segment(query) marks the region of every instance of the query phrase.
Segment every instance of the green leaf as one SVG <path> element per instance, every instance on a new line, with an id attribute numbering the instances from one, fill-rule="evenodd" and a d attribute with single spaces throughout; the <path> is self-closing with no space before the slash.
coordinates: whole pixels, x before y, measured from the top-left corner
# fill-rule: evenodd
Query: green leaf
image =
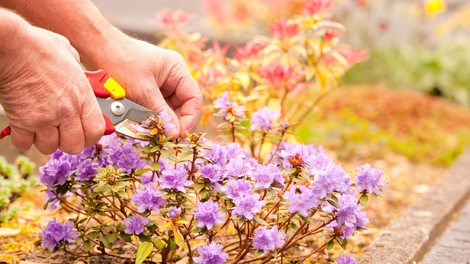
<path id="1" fill-rule="evenodd" d="M 158 171 L 161 167 L 161 163 L 157 162 L 153 162 L 152 167 L 154 170 Z"/>
<path id="2" fill-rule="evenodd" d="M 100 182 L 93 190 L 93 192 L 99 193 L 100 192 L 104 192 L 108 190 L 109 188 L 109 184 L 106 182 Z"/>
<path id="3" fill-rule="evenodd" d="M 363 194 L 361 195 L 359 200 L 361 205 L 365 205 L 367 203 L 368 199 L 368 195 L 367 194 Z"/>
<path id="4" fill-rule="evenodd" d="M 106 248 L 111 248 L 112 246 L 111 242 L 109 241 L 109 237 L 107 236 L 103 236 L 101 240 L 103 244 L 105 247 Z"/>
<path id="5" fill-rule="evenodd" d="M 142 169 L 139 169 L 135 170 L 134 175 L 139 176 L 151 170 L 152 169 L 146 168 Z"/>
<path id="6" fill-rule="evenodd" d="M 174 238 L 175 242 L 178 246 L 181 246 L 184 242 L 184 238 L 182 234 L 178 231 L 177 230 L 174 234 Z"/>
<path id="7" fill-rule="evenodd" d="M 91 241 L 87 240 L 85 241 L 84 241 L 83 245 L 83 249 L 85 252 L 89 252 L 91 247 Z"/>
<path id="8" fill-rule="evenodd" d="M 264 226 L 267 226 L 268 224 L 268 223 L 259 217 L 257 216 L 255 216 L 254 219 L 254 221 Z"/>
<path id="9" fill-rule="evenodd" d="M 170 248 L 172 251 L 177 249 L 178 247 L 175 241 L 173 240 L 175 239 L 170 239 Z"/>
<path id="10" fill-rule="evenodd" d="M 129 243 L 132 242 L 131 235 L 127 234 L 123 232 L 120 233 L 120 238 L 124 241 Z"/>
<path id="11" fill-rule="evenodd" d="M 150 242 L 143 242 L 139 244 L 138 249 L 136 255 L 136 259 L 135 263 L 138 264 L 142 264 L 147 257 L 149 256 L 152 251 L 154 247 L 152 243 Z"/>
<path id="12" fill-rule="evenodd" d="M 334 245 L 334 241 L 332 240 L 330 240 L 327 244 L 327 250 L 328 250 L 332 249 Z"/>

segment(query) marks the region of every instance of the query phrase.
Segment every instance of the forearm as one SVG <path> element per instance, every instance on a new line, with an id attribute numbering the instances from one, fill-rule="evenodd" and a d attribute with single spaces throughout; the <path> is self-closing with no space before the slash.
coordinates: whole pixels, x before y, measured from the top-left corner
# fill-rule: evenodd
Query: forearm
<path id="1" fill-rule="evenodd" d="M 71 43 L 79 52 L 83 63 L 95 67 L 104 63 L 109 58 L 108 49 L 113 46 L 112 42 L 116 37 L 124 34 L 108 23 L 91 1 L 87 0 L 50 0 L 46 1 L 30 0 L 0 0 L 0 5 L 15 10 L 29 21 L 35 25 L 55 32 L 68 38 Z"/>

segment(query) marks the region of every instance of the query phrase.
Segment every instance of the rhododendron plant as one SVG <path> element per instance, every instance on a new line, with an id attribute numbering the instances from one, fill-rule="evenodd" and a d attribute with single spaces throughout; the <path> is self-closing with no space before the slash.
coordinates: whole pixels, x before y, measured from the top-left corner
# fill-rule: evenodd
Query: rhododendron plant
<path id="1" fill-rule="evenodd" d="M 79 155 L 70 155 L 57 151 L 41 170 L 41 180 L 47 187 L 48 206 L 69 212 L 70 220 L 63 225 L 53 220 L 48 229 L 61 228 L 67 233 L 56 238 L 44 232 L 44 247 L 52 251 L 60 249 L 80 257 L 103 255 L 143 262 L 147 258 L 163 263 L 237 263 L 300 262 L 316 257 L 337 244 L 344 248 L 355 233 L 364 228 L 368 221 L 363 207 L 370 194 L 376 195 L 386 186 L 381 179 L 381 172 L 367 164 L 358 167 L 355 181 L 319 147 L 297 143 L 292 135 L 292 126 L 311 110 L 311 98 L 322 94 L 333 88 L 350 65 L 341 52 L 336 40 L 324 37 L 325 30 L 330 27 L 341 28 L 338 24 L 322 21 L 328 15 L 317 12 L 282 21 L 272 27 L 273 38 L 265 37 L 237 48 L 235 59 L 225 56 L 228 48 L 215 42 L 207 51 L 202 49 L 203 38 L 176 27 L 189 17 L 179 11 L 173 14 L 166 9 L 156 20 L 168 34 L 162 45 L 176 49 L 184 55 L 211 104 L 206 110 L 205 121 L 210 122 L 221 136 L 218 141 L 209 139 L 202 133 L 188 134 L 186 138 L 173 140 L 165 137 L 164 132 L 168 128 L 163 114 L 157 119 L 143 122 L 141 135 L 148 141 L 140 141 L 118 137 L 114 135 L 103 137 L 99 143 L 84 150 Z M 323 63 L 325 55 L 334 58 L 327 64 Z M 80 247 L 71 247 L 69 243 L 76 243 Z M 72 223 L 76 231 L 70 229 Z"/>

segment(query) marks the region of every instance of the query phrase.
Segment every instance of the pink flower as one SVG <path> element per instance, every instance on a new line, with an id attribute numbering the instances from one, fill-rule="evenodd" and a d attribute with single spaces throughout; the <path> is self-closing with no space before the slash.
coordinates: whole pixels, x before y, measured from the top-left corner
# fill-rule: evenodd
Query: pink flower
<path id="1" fill-rule="evenodd" d="M 226 11 L 224 2 L 221 0 L 204 0 L 202 3 L 202 9 L 209 14 L 214 17 L 215 20 L 220 21 L 224 21 L 227 16 L 227 12 Z"/>
<path id="2" fill-rule="evenodd" d="M 332 4 L 332 0 L 311 0 L 306 4 L 305 9 L 308 15 L 314 15 L 325 11 L 330 8 Z"/>
<path id="3" fill-rule="evenodd" d="M 302 72 L 297 72 L 293 66 L 287 65 L 283 65 L 279 63 L 275 63 L 267 66 L 261 70 L 261 75 L 267 82 L 271 86 L 277 89 L 281 89 L 286 88 L 290 91 L 294 90 L 301 81 L 304 76 Z"/>
<path id="4" fill-rule="evenodd" d="M 153 20 L 149 21 L 162 29 L 165 33 L 177 32 L 181 31 L 181 27 L 189 21 L 193 17 L 184 11 L 179 9 L 175 11 L 168 8 L 165 8 L 156 14 Z"/>
<path id="5" fill-rule="evenodd" d="M 217 61 L 223 61 L 225 58 L 226 53 L 230 47 L 228 44 L 221 46 L 219 42 L 213 40 L 212 47 L 206 51 L 208 56 L 209 57 Z"/>
<path id="6" fill-rule="evenodd" d="M 241 47 L 235 45 L 236 53 L 234 56 L 235 59 L 239 61 L 248 60 L 256 57 L 260 51 L 264 49 L 266 45 L 264 43 L 260 43 L 253 41 L 249 41 L 246 45 Z"/>
<path id="7" fill-rule="evenodd" d="M 337 53 L 345 59 L 349 65 L 353 65 L 362 62 L 366 61 L 368 58 L 368 52 L 369 51 L 365 50 L 354 49 L 346 47 L 343 47 L 333 51 Z M 322 56 L 322 62 L 327 65 L 331 65 L 337 62 L 336 58 L 330 54 L 326 54 Z"/>
<path id="8" fill-rule="evenodd" d="M 339 34 L 338 30 L 332 29 L 326 29 L 324 32 L 323 36 L 326 41 L 330 41 L 336 38 Z"/>
<path id="9" fill-rule="evenodd" d="M 285 21 L 287 20 L 281 19 L 276 23 L 272 24 L 270 28 L 272 33 L 273 37 L 280 40 L 284 40 L 292 37 L 297 34 L 299 29 L 297 24 L 290 24 Z"/>
<path id="10" fill-rule="evenodd" d="M 223 73 L 214 65 L 212 65 L 205 70 L 201 72 L 201 74 L 198 79 L 198 83 L 202 91 L 203 90 L 209 90 L 213 88 L 218 85 L 220 78 L 223 77 Z"/>

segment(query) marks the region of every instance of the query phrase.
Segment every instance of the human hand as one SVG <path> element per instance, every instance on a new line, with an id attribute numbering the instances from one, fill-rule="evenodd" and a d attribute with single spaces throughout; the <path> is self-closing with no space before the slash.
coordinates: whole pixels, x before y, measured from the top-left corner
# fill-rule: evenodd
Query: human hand
<path id="1" fill-rule="evenodd" d="M 112 46 L 99 50 L 100 54 L 108 54 L 104 57 L 91 59 L 93 67 L 103 69 L 126 89 L 127 97 L 131 100 L 144 106 L 156 112 L 167 111 L 174 121 L 175 129 L 167 132 L 167 136 L 174 137 L 185 137 L 185 133 L 195 126 L 202 105 L 202 95 L 196 82 L 192 77 L 186 66 L 183 57 L 177 52 L 160 48 L 151 44 L 122 35 L 111 41 Z"/>
<path id="2" fill-rule="evenodd" d="M 98 104 L 88 81 L 78 61 L 79 59 L 77 51 L 72 47 L 67 39 L 59 35 L 30 25 L 18 17 L 16 18 L 22 20 L 21 25 L 13 37 L 2 42 L 10 41 L 10 44 L 2 47 L 0 52 L 0 101 L 10 122 L 11 132 L 11 143 L 21 150 L 28 150 L 34 142 L 39 151 L 45 154 L 50 154 L 58 148 L 67 153 L 75 154 L 81 151 L 84 147 L 95 144 L 104 133 L 105 123 Z"/>

